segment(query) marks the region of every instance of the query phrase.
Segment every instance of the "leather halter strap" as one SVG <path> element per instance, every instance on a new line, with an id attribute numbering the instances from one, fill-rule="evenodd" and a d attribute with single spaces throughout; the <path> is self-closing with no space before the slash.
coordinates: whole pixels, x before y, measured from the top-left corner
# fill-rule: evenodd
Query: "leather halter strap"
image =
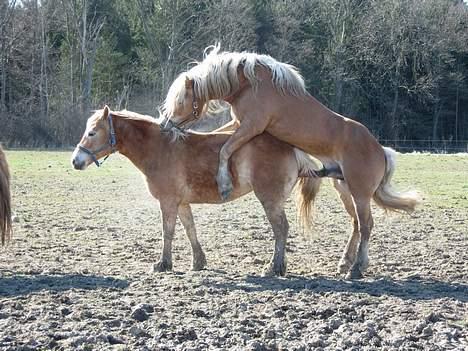
<path id="1" fill-rule="evenodd" d="M 107 118 L 109 122 L 109 128 L 110 132 L 108 144 L 106 144 L 94 151 L 92 151 L 88 149 L 80 144 L 79 143 L 77 147 L 82 151 L 91 156 L 92 159 L 98 168 L 99 167 L 105 162 L 110 155 L 111 154 L 116 152 L 116 137 L 114 128 L 113 124 L 112 115 L 109 113 Z M 96 155 L 100 152 L 104 150 L 110 146 L 111 148 L 111 152 L 104 157 L 103 161 L 99 162 Z"/>
<path id="2" fill-rule="evenodd" d="M 192 79 L 191 83 L 192 87 L 192 108 L 191 117 L 181 122 L 176 124 L 177 123 L 170 122 L 171 128 L 175 128 L 181 130 L 185 129 L 183 127 L 188 124 L 188 123 L 199 119 L 199 115 L 198 108 L 199 108 L 195 92 L 195 81 Z"/>

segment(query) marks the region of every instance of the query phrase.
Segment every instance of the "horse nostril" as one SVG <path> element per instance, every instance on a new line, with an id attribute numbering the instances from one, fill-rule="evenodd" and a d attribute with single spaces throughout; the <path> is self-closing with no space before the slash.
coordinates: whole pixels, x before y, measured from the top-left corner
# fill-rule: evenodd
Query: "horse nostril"
<path id="1" fill-rule="evenodd" d="M 76 169 L 80 169 L 80 165 L 81 166 L 79 162 L 74 158 L 72 160 L 72 166 Z"/>

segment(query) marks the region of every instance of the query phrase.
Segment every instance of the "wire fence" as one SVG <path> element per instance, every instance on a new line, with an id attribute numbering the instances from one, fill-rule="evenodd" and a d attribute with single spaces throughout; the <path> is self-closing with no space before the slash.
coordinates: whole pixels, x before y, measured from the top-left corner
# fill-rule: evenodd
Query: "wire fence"
<path id="1" fill-rule="evenodd" d="M 402 140 L 380 139 L 379 141 L 382 145 L 390 147 L 400 152 L 411 152 L 416 151 L 420 152 L 443 153 L 468 153 L 468 140 L 433 140 L 429 139 L 425 140 Z"/>
<path id="2" fill-rule="evenodd" d="M 392 148 L 399 152 L 405 153 L 414 152 L 444 153 L 448 154 L 453 153 L 468 153 L 468 140 L 448 141 L 450 140 L 403 140 L 379 139 L 379 143 L 384 146 L 387 146 Z M 71 145 L 50 145 L 46 146 L 42 145 L 32 145 L 28 146 L 12 145 L 8 145 L 8 143 L 3 143 L 4 148 L 12 150 L 38 150 L 40 151 L 71 150 L 75 147 Z M 208 129 L 201 126 L 200 130 Z M 2 145 L 1 140 L 0 145 Z"/>

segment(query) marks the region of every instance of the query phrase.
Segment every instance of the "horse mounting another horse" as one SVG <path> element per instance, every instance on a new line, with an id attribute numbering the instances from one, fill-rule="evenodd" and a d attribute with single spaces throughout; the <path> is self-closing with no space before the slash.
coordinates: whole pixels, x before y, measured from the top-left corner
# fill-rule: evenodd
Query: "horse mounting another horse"
<path id="1" fill-rule="evenodd" d="M 327 108 L 307 92 L 302 77 L 293 66 L 279 62 L 270 56 L 244 52 L 220 52 L 219 46 L 206 48 L 204 60 L 178 76 L 169 89 L 163 108 L 167 128 L 185 129 L 202 116 L 210 100 L 223 100 L 231 104 L 233 121 L 226 126 L 226 130 L 237 124 L 239 126 L 222 147 L 219 154 L 219 163 L 216 179 L 221 198 L 227 198 L 234 188 L 228 166 L 228 161 L 237 150 L 254 137 L 266 131 L 275 137 L 294 146 L 319 159 L 327 169 L 339 169 L 344 179 L 334 181 L 334 186 L 338 191 L 347 211 L 352 218 L 354 230 L 346 246 L 339 264 L 339 271 L 351 278 L 360 278 L 368 266 L 368 242 L 374 224 L 371 211 L 371 199 L 385 209 L 412 212 L 420 201 L 416 192 L 398 193 L 391 188 L 390 181 L 395 169 L 395 154 L 393 150 L 381 146 L 366 127 Z"/>
<path id="2" fill-rule="evenodd" d="M 11 237 L 12 230 L 11 215 L 11 204 L 10 181 L 10 175 L 8 166 L 6 158 L 3 150 L 0 145 L 0 222 L 1 244 L 4 245 Z"/>
<path id="3" fill-rule="evenodd" d="M 181 220 L 191 245 L 193 257 L 192 268 L 198 271 L 206 266 L 206 258 L 198 240 L 190 204 L 195 203 L 220 203 L 226 201 L 220 199 L 215 179 L 220 149 L 229 137 L 231 133 L 189 133 L 183 138 L 175 141 L 172 136 L 161 131 L 161 127 L 152 117 L 141 115 L 127 111 L 111 112 L 107 106 L 102 110 L 96 111 L 88 120 L 86 129 L 80 142 L 74 151 L 71 160 L 75 169 L 82 170 L 94 162 L 99 166 L 99 159 L 106 157 L 114 151 L 118 151 L 129 159 L 144 175 L 149 191 L 160 203 L 163 231 L 163 246 L 160 260 L 154 266 L 155 271 L 164 271 L 172 269 L 172 245 L 177 215 Z M 298 199 L 300 214 L 303 218 L 310 215 L 314 199 L 319 187 L 320 181 L 315 172 L 318 168 L 308 155 L 277 139 L 265 133 L 253 139 L 238 150 L 231 159 L 231 172 L 233 176 L 233 189 L 229 201 L 253 191 L 261 203 L 272 227 L 275 239 L 274 255 L 266 269 L 266 274 L 284 275 L 286 271 L 285 249 L 289 226 L 284 209 L 285 203 L 300 176 Z"/>

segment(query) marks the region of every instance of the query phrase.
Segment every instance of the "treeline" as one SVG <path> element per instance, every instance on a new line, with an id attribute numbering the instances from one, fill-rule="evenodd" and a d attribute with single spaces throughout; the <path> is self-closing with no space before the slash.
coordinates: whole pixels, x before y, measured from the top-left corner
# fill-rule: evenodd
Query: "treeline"
<path id="1" fill-rule="evenodd" d="M 279 60 L 298 66 L 304 76 L 309 91 L 332 109 L 363 122 L 381 139 L 442 140 L 468 140 L 468 6 L 460 0 L 158 0 L 0 0 L 0 141 L 9 146 L 62 146 L 76 143 L 92 110 L 106 103 L 116 110 L 125 108 L 154 115 L 173 79 L 193 61 L 202 59 L 202 51 L 208 45 L 220 42 L 225 50 L 246 50 L 269 54 Z"/>

